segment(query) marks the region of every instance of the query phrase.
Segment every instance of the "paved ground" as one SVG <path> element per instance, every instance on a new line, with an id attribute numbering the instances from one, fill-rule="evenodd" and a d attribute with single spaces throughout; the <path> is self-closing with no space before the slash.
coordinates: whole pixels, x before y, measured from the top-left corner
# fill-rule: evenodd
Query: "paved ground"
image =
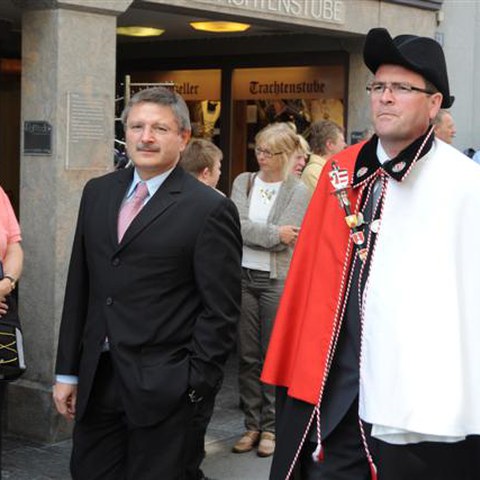
<path id="1" fill-rule="evenodd" d="M 204 462 L 203 469 L 206 475 L 216 480 L 267 480 L 271 460 L 260 458 L 253 452 L 238 455 L 230 452 L 231 447 L 243 430 L 242 416 L 238 408 L 238 395 L 236 377 L 236 361 L 233 357 L 228 363 L 225 382 L 218 396 L 215 411 L 207 433 L 207 457 Z M 18 439 L 7 435 L 3 443 L 3 469 L 2 480 L 69 480 L 68 465 L 71 442 L 67 441 L 49 445 L 41 444 L 23 439 Z"/>

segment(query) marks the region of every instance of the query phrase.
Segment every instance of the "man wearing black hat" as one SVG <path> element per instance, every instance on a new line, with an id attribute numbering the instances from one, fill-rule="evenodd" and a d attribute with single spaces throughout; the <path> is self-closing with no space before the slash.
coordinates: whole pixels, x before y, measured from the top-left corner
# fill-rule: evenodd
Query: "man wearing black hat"
<path id="1" fill-rule="evenodd" d="M 466 443 L 480 432 L 480 324 L 479 279 L 480 253 L 477 243 L 480 233 L 480 170 L 469 159 L 450 146 L 435 139 L 432 122 L 440 108 L 449 108 L 455 99 L 450 95 L 445 59 L 440 45 L 432 39 L 405 34 L 392 39 L 386 29 L 376 28 L 367 33 L 363 59 L 374 76 L 368 85 L 375 135 L 368 141 L 345 149 L 326 164 L 304 220 L 272 336 L 262 376 L 264 382 L 277 385 L 277 443 L 270 478 L 312 480 L 468 480 L 480 477 L 468 463 Z"/>

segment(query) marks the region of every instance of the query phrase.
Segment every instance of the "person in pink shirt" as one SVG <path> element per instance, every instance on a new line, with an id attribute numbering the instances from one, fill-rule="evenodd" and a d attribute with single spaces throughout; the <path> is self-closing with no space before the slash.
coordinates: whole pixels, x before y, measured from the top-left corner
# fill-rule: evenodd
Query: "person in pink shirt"
<path id="1" fill-rule="evenodd" d="M 21 233 L 20 228 L 11 204 L 8 197 L 0 186 L 0 258 L 3 268 L 3 275 L 0 274 L 0 316 L 4 315 L 8 307 L 6 300 L 8 296 L 12 293 L 21 274 L 23 263 L 23 251 L 20 244 L 21 240 Z"/>
<path id="2" fill-rule="evenodd" d="M 19 225 L 8 197 L 0 186 L 0 267 L 0 307 L 0 318 L 5 315 L 9 307 L 10 301 L 10 297 L 15 288 L 21 273 L 23 264 L 23 251 L 20 244 L 21 238 L 21 233 Z M 6 382 L 0 380 L 0 415 L 2 414 L 6 388 Z"/>

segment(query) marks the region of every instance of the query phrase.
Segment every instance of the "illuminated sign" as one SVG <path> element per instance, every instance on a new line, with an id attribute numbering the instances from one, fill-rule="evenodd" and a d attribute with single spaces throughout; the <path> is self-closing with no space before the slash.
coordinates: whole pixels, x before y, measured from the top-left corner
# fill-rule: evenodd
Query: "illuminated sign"
<path id="1" fill-rule="evenodd" d="M 229 7 L 235 9 L 259 13 L 266 13 L 277 16 L 295 18 L 300 18 L 323 22 L 341 24 L 345 23 L 345 4 L 343 0 L 191 0 L 191 3 L 198 3 Z"/>
<path id="2" fill-rule="evenodd" d="M 175 90 L 178 93 L 187 101 L 196 101 L 208 99 L 214 101 L 220 100 L 221 92 L 221 70 L 205 69 L 207 70 L 186 70 L 143 72 L 139 72 L 131 74 L 132 83 L 143 82 L 154 83 L 173 82 Z"/>
<path id="3" fill-rule="evenodd" d="M 269 99 L 295 99 L 299 98 L 308 99 L 335 98 L 344 98 L 344 69 L 340 66 L 330 66 L 314 67 L 306 66 L 304 67 L 254 68 L 236 69 L 233 73 L 233 100 Z"/>

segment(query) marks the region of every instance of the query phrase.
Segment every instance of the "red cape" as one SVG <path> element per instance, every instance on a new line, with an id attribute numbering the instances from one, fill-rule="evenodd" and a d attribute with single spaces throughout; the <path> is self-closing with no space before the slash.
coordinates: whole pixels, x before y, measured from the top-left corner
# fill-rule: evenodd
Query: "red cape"
<path id="1" fill-rule="evenodd" d="M 328 173 L 331 171 L 331 159 L 324 167 L 303 222 L 275 322 L 261 378 L 264 383 L 287 387 L 289 396 L 317 405 L 324 382 L 330 347 L 338 318 L 338 311 L 346 287 L 342 282 L 350 263 L 349 230 L 344 218 L 345 214 L 333 192 Z M 340 169 L 348 169 L 350 182 L 357 156 L 364 142 L 353 146 L 336 155 L 334 159 Z M 348 189 L 352 212 L 356 206 L 359 190 Z"/>

